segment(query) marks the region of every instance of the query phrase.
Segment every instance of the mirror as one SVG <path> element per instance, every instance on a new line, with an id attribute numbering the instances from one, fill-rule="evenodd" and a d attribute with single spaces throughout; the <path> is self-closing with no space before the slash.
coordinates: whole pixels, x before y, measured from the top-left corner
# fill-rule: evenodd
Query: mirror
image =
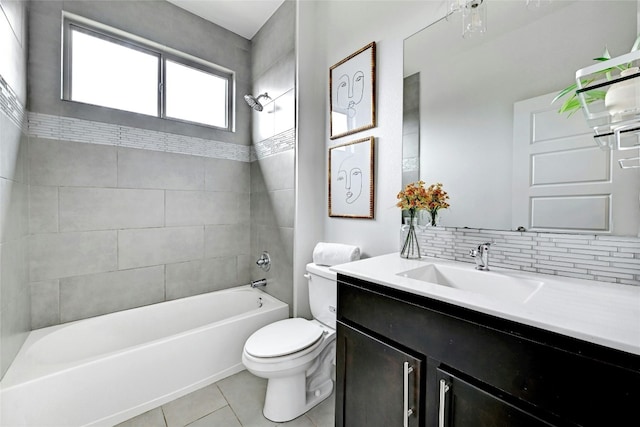
<path id="1" fill-rule="evenodd" d="M 442 182 L 450 197 L 451 208 L 440 212 L 440 224 L 444 226 L 508 230 L 525 229 L 537 231 L 593 233 L 637 236 L 640 231 L 640 169 L 620 169 L 616 160 L 623 152 L 598 149 L 581 111 L 570 117 L 556 113 L 559 106 L 549 104 L 555 94 L 575 81 L 575 71 L 595 63 L 592 59 L 602 55 L 606 45 L 613 57 L 629 52 L 637 35 L 637 1 L 563 1 L 545 2 L 539 7 L 527 6 L 525 0 L 487 2 L 487 33 L 462 39 L 459 13 L 432 24 L 404 41 L 404 78 L 403 184 L 421 179 L 428 184 Z"/>

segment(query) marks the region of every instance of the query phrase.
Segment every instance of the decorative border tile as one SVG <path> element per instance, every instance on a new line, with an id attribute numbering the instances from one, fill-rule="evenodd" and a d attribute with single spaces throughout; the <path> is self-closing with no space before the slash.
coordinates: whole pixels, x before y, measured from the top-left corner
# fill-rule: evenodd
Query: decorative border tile
<path id="1" fill-rule="evenodd" d="M 295 127 L 269 138 L 254 144 L 252 154 L 252 161 L 257 160 L 294 149 L 295 147 Z"/>
<path id="2" fill-rule="evenodd" d="M 17 95 L 0 74 L 0 110 L 17 126 L 22 129 L 24 124 L 25 112 L 24 107 L 20 102 Z"/>
<path id="3" fill-rule="evenodd" d="M 611 236 L 502 231 L 443 227 L 428 227 L 418 232 L 422 255 L 464 262 L 474 262 L 469 256 L 469 251 L 484 242 L 491 242 L 490 265 L 511 269 L 585 279 L 640 286 L 640 238 Z"/>
<path id="4" fill-rule="evenodd" d="M 251 148 L 247 146 L 217 141 L 119 125 L 37 113 L 28 112 L 28 132 L 30 136 L 42 138 L 134 148 L 157 151 L 187 154 L 197 156 L 249 162 L 251 161 Z"/>

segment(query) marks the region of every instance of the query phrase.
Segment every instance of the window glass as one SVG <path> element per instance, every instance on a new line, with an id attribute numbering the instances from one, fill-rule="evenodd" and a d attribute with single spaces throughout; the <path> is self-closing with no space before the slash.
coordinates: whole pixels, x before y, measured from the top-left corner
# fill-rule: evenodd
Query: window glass
<path id="1" fill-rule="evenodd" d="M 165 87 L 166 117 L 207 124 L 219 127 L 227 127 L 228 122 L 227 115 L 228 84 L 226 78 L 175 62 L 170 60 L 166 60 L 165 69 Z"/>
<path id="2" fill-rule="evenodd" d="M 171 48 L 80 17 L 67 16 L 64 20 L 63 59 L 63 99 L 143 114 L 165 119 L 175 119 L 224 129 L 232 131 L 232 102 L 233 72 Z"/>
<path id="3" fill-rule="evenodd" d="M 91 35 L 85 32 L 72 28 L 71 33 L 71 100 L 155 116 L 158 115 L 158 93 L 159 55 L 149 53 L 128 47 L 114 41 L 110 41 L 104 38 Z"/>

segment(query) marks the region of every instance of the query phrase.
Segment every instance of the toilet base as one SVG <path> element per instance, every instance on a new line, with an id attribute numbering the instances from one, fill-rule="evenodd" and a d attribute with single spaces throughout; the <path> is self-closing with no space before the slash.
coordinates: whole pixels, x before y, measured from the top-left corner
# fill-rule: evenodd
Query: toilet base
<path id="1" fill-rule="evenodd" d="M 263 414 L 267 419 L 277 422 L 286 422 L 298 417 L 323 401 L 332 393 L 334 385 L 331 376 L 335 354 L 335 341 L 332 341 L 322 352 L 307 370 L 298 374 L 279 377 L 271 377 L 268 381 Z"/>
<path id="2" fill-rule="evenodd" d="M 294 419 L 302 415 L 323 401 L 332 393 L 334 385 L 332 380 L 330 379 L 311 392 L 306 392 L 306 382 L 305 373 L 285 378 L 273 378 L 268 381 L 263 412 L 264 417 L 271 421 L 278 422 L 286 422 Z"/>

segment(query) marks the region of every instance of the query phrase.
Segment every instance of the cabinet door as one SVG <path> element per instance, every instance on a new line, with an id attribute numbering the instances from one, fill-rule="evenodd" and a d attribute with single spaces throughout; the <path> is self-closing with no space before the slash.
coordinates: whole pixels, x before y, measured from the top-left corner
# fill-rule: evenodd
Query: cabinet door
<path id="1" fill-rule="evenodd" d="M 437 380 L 439 392 L 438 402 L 438 427 L 501 427 L 505 426 L 514 427 L 547 427 L 552 425 L 517 407 L 505 401 L 501 398 L 469 383 L 441 369 L 437 369 Z"/>
<path id="2" fill-rule="evenodd" d="M 339 322 L 337 326 L 336 427 L 388 427 L 393 426 L 418 427 L 423 426 L 420 391 L 424 386 L 422 375 L 423 364 L 420 359 L 388 344 Z"/>

